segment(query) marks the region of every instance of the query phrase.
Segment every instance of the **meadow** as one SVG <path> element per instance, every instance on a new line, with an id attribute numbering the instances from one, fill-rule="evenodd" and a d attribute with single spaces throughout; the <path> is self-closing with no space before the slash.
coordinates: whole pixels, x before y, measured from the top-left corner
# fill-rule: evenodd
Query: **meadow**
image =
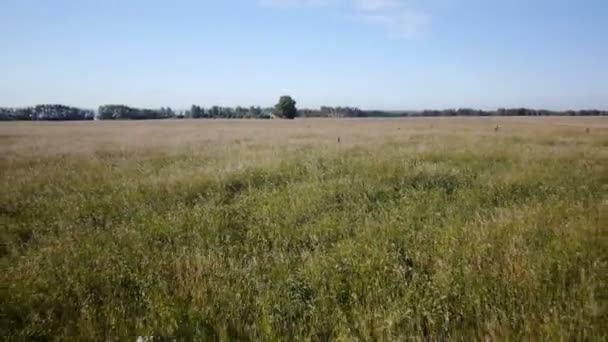
<path id="1" fill-rule="evenodd" d="M 0 328 L 4 340 L 134 340 L 139 335 L 191 340 L 607 340 L 608 334 L 608 118 L 589 117 L 499 118 L 463 118 L 240 120 L 175 120 L 103 122 L 9 122 L 0 124 Z"/>

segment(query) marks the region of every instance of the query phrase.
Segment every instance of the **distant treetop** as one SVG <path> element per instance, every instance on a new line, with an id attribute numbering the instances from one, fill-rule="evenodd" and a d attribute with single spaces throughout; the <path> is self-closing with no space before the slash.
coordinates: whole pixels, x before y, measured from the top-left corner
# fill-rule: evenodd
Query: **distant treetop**
<path id="1" fill-rule="evenodd" d="M 297 115 L 296 101 L 290 96 L 285 95 L 280 97 L 279 102 L 275 105 L 273 113 L 277 116 L 283 118 L 290 119 L 294 119 Z"/>

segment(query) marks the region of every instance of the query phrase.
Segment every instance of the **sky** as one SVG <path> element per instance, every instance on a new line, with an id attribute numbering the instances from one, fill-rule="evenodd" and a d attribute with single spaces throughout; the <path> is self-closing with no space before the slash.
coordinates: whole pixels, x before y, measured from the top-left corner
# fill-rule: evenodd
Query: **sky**
<path id="1" fill-rule="evenodd" d="M 141 107 L 188 108 L 191 104 L 228 106 L 273 105 L 281 95 L 293 95 L 299 107 L 352 106 L 368 109 L 417 109 L 525 107 L 556 109 L 608 108 L 608 1 L 604 0 L 0 0 L 0 106 L 23 106 L 44 103 L 59 103 L 89 108 L 105 104 L 124 104 Z"/>

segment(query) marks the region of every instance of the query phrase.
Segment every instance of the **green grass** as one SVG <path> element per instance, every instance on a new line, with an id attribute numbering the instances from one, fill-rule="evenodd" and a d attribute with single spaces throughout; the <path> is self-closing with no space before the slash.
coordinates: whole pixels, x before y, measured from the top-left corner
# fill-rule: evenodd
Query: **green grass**
<path id="1" fill-rule="evenodd" d="M 140 335 L 205 340 L 325 340 L 478 339 L 605 340 L 608 336 L 606 185 L 608 181 L 608 159 L 596 139 L 569 137 L 567 151 L 549 143 L 547 135 L 505 138 L 488 135 L 474 141 L 454 139 L 449 131 L 409 139 L 332 147 L 311 144 L 277 147 L 253 144 L 205 147 L 193 153 L 192 146 L 166 151 L 105 150 L 86 158 L 69 153 L 28 158 L 28 152 L 3 158 L 0 190 L 1 256 L 1 330 L 6 339 L 66 340 L 133 339 Z M 256 153 L 267 153 L 268 158 L 241 162 Z"/>

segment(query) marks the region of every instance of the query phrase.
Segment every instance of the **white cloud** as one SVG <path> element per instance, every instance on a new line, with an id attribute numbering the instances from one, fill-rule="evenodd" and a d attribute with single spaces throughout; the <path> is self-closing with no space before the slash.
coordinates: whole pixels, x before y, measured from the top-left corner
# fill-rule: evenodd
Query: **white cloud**
<path id="1" fill-rule="evenodd" d="M 323 6 L 328 5 L 332 0 L 259 0 L 259 4 L 264 7 L 285 8 L 297 8 L 304 7 Z"/>
<path id="2" fill-rule="evenodd" d="M 426 13 L 405 9 L 400 9 L 399 11 L 393 12 L 371 13 L 362 13 L 354 16 L 354 20 L 364 23 L 381 27 L 387 31 L 389 35 L 397 38 L 412 39 L 416 38 L 428 26 L 430 19 Z"/>
<path id="3" fill-rule="evenodd" d="M 359 10 L 366 11 L 373 11 L 384 10 L 393 8 L 397 8 L 401 6 L 400 2 L 396 0 L 354 0 L 354 7 Z"/>
<path id="4" fill-rule="evenodd" d="M 427 28 L 430 23 L 430 15 L 425 12 L 414 9 L 407 5 L 405 0 L 259 0 L 259 4 L 264 7 L 287 8 L 322 7 L 339 4 L 339 7 L 346 11 L 346 17 L 356 22 L 379 27 L 386 31 L 389 36 L 398 38 L 409 39 L 413 39 L 417 37 Z"/>
<path id="5" fill-rule="evenodd" d="M 430 16 L 424 12 L 415 10 L 406 5 L 405 1 L 393 0 L 353 0 L 356 12 L 352 17 L 357 21 L 364 23 L 381 27 L 388 32 L 390 36 L 407 39 L 414 39 L 430 24 Z"/>

